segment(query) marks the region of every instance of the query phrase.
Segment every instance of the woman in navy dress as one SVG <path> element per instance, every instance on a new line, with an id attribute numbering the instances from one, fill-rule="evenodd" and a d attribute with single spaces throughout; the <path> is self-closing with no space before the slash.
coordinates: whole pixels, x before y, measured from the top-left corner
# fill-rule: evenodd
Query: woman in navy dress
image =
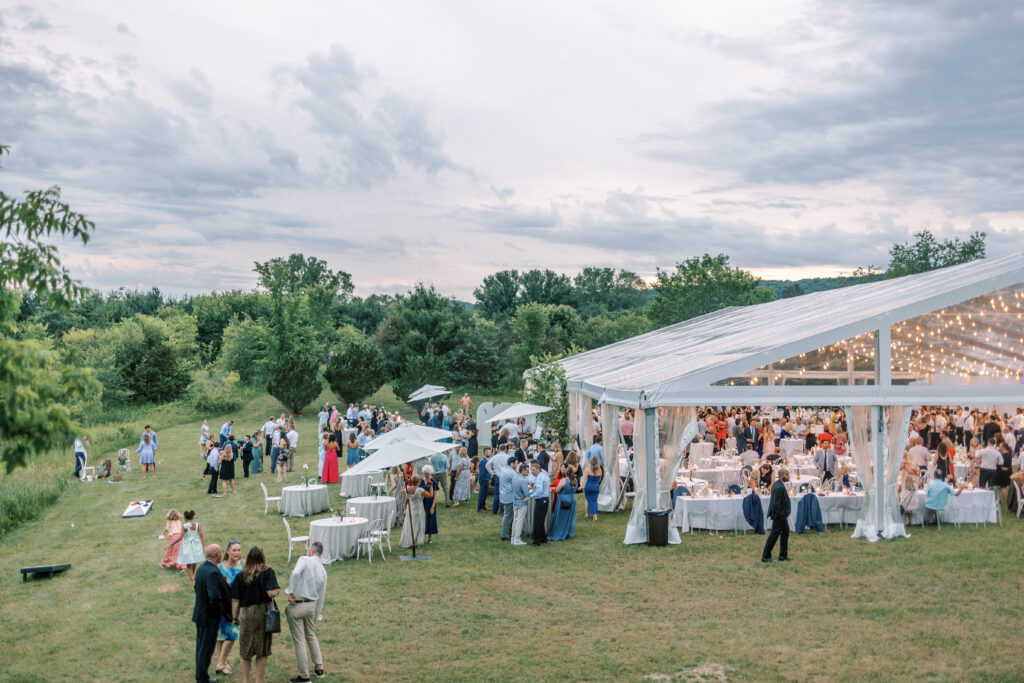
<path id="1" fill-rule="evenodd" d="M 554 516 L 548 534 L 548 541 L 558 541 L 574 537 L 576 513 L 576 491 L 577 483 L 571 470 L 567 472 L 564 468 L 560 468 L 557 481 L 553 488 L 553 497 L 555 501 Z"/>
<path id="2" fill-rule="evenodd" d="M 422 470 L 422 479 L 418 487 L 423 490 L 422 502 L 424 509 L 424 533 L 427 538 L 427 544 L 431 544 L 431 536 L 438 533 L 435 501 L 438 488 L 437 480 L 433 480 L 433 468 L 429 465 L 425 465 Z"/>
<path id="3" fill-rule="evenodd" d="M 602 474 L 602 469 L 596 456 L 591 457 L 586 475 L 584 490 L 585 499 L 587 504 L 587 515 L 592 517 L 596 522 L 598 509 L 597 502 Z"/>

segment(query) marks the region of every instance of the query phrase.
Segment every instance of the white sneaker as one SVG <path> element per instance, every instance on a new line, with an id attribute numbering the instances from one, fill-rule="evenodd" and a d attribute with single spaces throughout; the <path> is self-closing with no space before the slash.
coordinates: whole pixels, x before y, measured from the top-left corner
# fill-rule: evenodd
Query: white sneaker
<path id="1" fill-rule="evenodd" d="M 522 540 L 514 539 L 511 541 L 511 545 L 516 546 L 525 546 L 528 544 Z"/>

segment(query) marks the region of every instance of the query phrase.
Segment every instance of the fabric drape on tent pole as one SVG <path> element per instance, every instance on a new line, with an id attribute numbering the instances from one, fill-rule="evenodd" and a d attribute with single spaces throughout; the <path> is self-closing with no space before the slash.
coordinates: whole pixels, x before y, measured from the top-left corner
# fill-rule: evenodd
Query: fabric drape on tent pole
<path id="1" fill-rule="evenodd" d="M 598 495 L 598 509 L 602 512 L 613 512 L 619 496 L 620 483 L 618 473 L 619 435 L 618 417 L 619 407 L 604 402 L 601 406 L 601 413 L 602 433 L 605 465 L 603 477 Z M 588 468 L 590 463 L 581 463 L 584 473 Z"/>
<path id="2" fill-rule="evenodd" d="M 644 410 L 637 410 L 634 419 L 634 453 L 633 466 L 635 495 L 632 509 L 627 525 L 624 543 L 629 544 L 645 543 L 647 539 L 647 525 L 645 511 L 647 506 L 646 502 L 647 460 L 646 456 L 647 444 L 646 415 Z"/>
<path id="3" fill-rule="evenodd" d="M 697 432 L 696 408 L 691 406 L 686 407 L 672 407 L 659 410 L 659 438 L 658 442 L 660 458 L 658 484 L 658 508 L 668 510 L 671 506 L 671 485 L 680 466 L 686 445 Z M 668 543 L 677 544 L 681 542 L 677 527 L 670 523 L 668 531 Z"/>
<path id="4" fill-rule="evenodd" d="M 858 480 L 862 485 L 865 496 L 860 516 L 852 537 L 857 538 L 863 537 L 872 542 L 878 541 L 877 511 L 874 503 L 874 460 L 871 436 L 875 428 L 872 422 L 872 411 L 876 409 L 871 406 L 853 406 L 846 408 L 851 443 L 858 472 Z"/>
<path id="5" fill-rule="evenodd" d="M 568 443 L 562 444 L 566 450 L 571 450 L 572 444 L 576 439 L 578 435 L 579 423 L 578 417 L 579 403 L 579 395 L 577 392 L 567 391 L 568 415 L 568 435 L 569 439 Z"/>
<path id="6" fill-rule="evenodd" d="M 582 439 L 580 456 L 582 461 L 587 450 L 593 443 L 595 432 L 595 427 L 593 413 L 593 399 L 585 395 L 581 395 L 582 399 L 581 412 L 581 431 Z"/>
<path id="7" fill-rule="evenodd" d="M 911 406 L 892 406 L 888 408 L 886 451 L 885 499 L 883 522 L 880 526 L 880 532 L 883 537 L 888 538 L 907 536 L 903 516 L 900 511 L 897 487 L 900 466 L 902 462 L 909 426 Z"/>

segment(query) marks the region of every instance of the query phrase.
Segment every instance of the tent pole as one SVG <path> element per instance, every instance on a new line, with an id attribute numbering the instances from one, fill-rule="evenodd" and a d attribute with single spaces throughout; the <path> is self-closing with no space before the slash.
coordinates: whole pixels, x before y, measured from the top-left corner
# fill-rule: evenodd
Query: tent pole
<path id="1" fill-rule="evenodd" d="M 880 533 L 884 531 L 886 522 L 884 515 L 886 494 L 885 489 L 885 452 L 887 448 L 887 430 L 885 422 L 886 410 L 885 406 L 871 406 L 872 426 L 875 496 L 874 503 L 876 510 L 876 524 Z"/>
<path id="2" fill-rule="evenodd" d="M 655 509 L 658 501 L 658 457 L 656 443 L 658 413 L 656 408 L 646 408 L 644 425 L 645 431 L 645 451 L 644 455 L 646 463 L 646 500 L 648 509 Z"/>

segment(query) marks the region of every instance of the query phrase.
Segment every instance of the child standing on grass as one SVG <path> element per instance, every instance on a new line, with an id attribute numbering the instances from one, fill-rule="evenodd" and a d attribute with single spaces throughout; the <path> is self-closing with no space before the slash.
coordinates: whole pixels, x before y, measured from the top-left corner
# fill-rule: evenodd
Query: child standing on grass
<path id="1" fill-rule="evenodd" d="M 206 546 L 202 530 L 198 522 L 194 521 L 195 510 L 185 510 L 183 514 L 184 520 L 183 529 L 185 533 L 177 559 L 177 563 L 184 566 L 194 586 L 196 566 L 205 561 L 204 547 Z"/>
<path id="2" fill-rule="evenodd" d="M 168 542 L 161 564 L 162 567 L 181 570 L 183 571 L 186 569 L 184 565 L 178 563 L 178 558 L 184 537 L 183 525 L 180 518 L 180 514 L 176 509 L 172 509 L 167 513 L 165 528 L 159 538 L 162 539 L 166 538 Z"/>

